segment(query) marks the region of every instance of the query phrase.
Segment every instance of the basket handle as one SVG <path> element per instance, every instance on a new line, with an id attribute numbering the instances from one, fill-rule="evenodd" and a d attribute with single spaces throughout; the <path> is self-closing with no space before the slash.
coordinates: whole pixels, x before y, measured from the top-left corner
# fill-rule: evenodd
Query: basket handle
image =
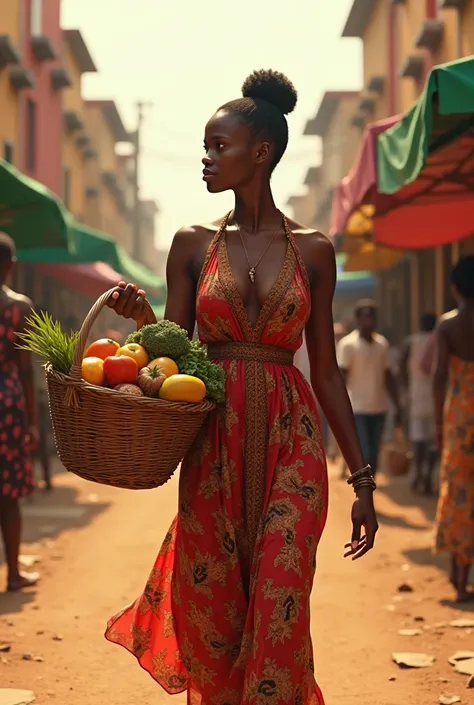
<path id="1" fill-rule="evenodd" d="M 119 290 L 116 286 L 103 294 L 92 307 L 86 317 L 81 327 L 78 341 L 74 353 L 73 361 L 69 375 L 74 381 L 81 381 L 81 366 L 85 348 L 91 329 L 99 314 L 106 305 L 112 294 Z M 150 323 L 156 323 L 157 319 L 149 302 L 146 298 L 144 303 L 145 307 L 143 319 L 137 321 L 137 330 Z"/>

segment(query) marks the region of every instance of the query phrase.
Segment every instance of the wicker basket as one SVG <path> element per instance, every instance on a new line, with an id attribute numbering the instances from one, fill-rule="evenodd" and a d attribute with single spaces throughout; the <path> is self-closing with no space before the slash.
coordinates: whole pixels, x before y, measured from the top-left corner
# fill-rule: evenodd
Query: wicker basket
<path id="1" fill-rule="evenodd" d="M 384 449 L 384 465 L 389 475 L 395 477 L 404 476 L 408 474 L 410 470 L 413 458 L 413 454 L 409 448 L 404 433 L 400 428 L 396 428 L 393 433 L 393 437 Z"/>
<path id="2" fill-rule="evenodd" d="M 56 372 L 50 367 L 45 368 L 50 410 L 58 454 L 65 468 L 86 480 L 127 489 L 148 489 L 157 487 L 168 481 L 194 441 L 207 415 L 216 405 L 206 400 L 200 403 L 182 403 L 129 395 L 109 389 L 88 384 L 81 379 L 81 362 L 92 325 L 115 289 L 111 289 L 98 299 L 83 323 L 69 376 Z M 147 301 L 145 319 L 138 324 L 138 328 L 147 323 L 157 322 L 152 310 Z"/>

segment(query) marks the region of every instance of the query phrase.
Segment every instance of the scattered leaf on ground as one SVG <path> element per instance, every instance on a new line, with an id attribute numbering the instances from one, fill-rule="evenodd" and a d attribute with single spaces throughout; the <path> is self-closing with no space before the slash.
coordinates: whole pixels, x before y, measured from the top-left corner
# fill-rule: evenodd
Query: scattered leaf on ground
<path id="1" fill-rule="evenodd" d="M 433 656 L 423 653 L 399 652 L 392 653 L 392 658 L 396 664 L 403 668 L 424 668 L 433 665 L 435 659 Z"/>
<path id="2" fill-rule="evenodd" d="M 33 657 L 31 653 L 24 653 L 22 657 L 23 660 L 29 661 L 33 659 Z"/>
<path id="3" fill-rule="evenodd" d="M 0 644 L 0 652 L 5 653 L 6 653 L 10 652 L 11 648 L 11 645 L 9 644 Z"/>
<path id="4" fill-rule="evenodd" d="M 470 619 L 460 618 L 461 619 L 457 619 L 450 622 L 449 625 L 456 628 L 465 628 L 474 627 L 474 619 Z"/>
<path id="5" fill-rule="evenodd" d="M 10 689 L 6 689 L 0 688 L 0 705 L 28 705 L 35 701 L 35 694 L 31 691 L 26 690 Z"/>
<path id="6" fill-rule="evenodd" d="M 446 695 L 442 695 L 441 697 L 440 695 L 439 701 L 440 705 L 454 705 L 461 702 L 461 698 L 460 697 L 455 695 L 451 696 Z"/>
<path id="7" fill-rule="evenodd" d="M 422 635 L 423 631 L 419 629 L 402 629 L 398 631 L 398 635 L 410 637 Z"/>
<path id="8" fill-rule="evenodd" d="M 472 659 L 467 659 L 456 662 L 455 667 L 455 671 L 463 675 L 474 676 L 474 658 L 470 658 Z"/>
<path id="9" fill-rule="evenodd" d="M 451 656 L 448 660 L 451 665 L 455 666 L 457 662 L 470 659 L 474 659 L 474 652 L 472 651 L 459 650 Z"/>
<path id="10" fill-rule="evenodd" d="M 469 689 L 474 688 L 474 675 L 472 675 L 468 680 L 466 686 Z"/>
<path id="11" fill-rule="evenodd" d="M 38 555 L 20 555 L 18 559 L 20 563 L 26 567 L 32 567 L 32 566 L 41 562 L 41 557 Z"/>
<path id="12" fill-rule="evenodd" d="M 398 586 L 398 592 L 407 593 L 409 593 L 414 592 L 414 588 L 409 584 L 407 583 L 403 583 Z"/>
<path id="13" fill-rule="evenodd" d="M 425 620 L 426 619 L 422 616 L 415 616 L 414 619 L 414 621 L 419 622 L 424 622 Z"/>

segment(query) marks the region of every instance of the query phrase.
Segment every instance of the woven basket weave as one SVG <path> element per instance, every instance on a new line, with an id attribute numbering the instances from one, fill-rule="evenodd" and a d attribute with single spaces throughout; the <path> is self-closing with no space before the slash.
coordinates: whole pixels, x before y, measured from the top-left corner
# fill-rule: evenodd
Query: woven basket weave
<path id="1" fill-rule="evenodd" d="M 91 385 L 81 380 L 81 362 L 92 325 L 115 289 L 111 289 L 98 299 L 83 322 L 69 377 L 54 371 L 50 366 L 46 368 L 46 377 L 55 441 L 59 457 L 65 468 L 86 480 L 127 489 L 149 489 L 157 487 L 168 481 L 194 441 L 207 415 L 216 405 L 206 400 L 200 403 L 182 403 L 129 395 L 105 388 Z M 147 301 L 145 317 L 137 326 L 157 322 L 152 310 Z"/>

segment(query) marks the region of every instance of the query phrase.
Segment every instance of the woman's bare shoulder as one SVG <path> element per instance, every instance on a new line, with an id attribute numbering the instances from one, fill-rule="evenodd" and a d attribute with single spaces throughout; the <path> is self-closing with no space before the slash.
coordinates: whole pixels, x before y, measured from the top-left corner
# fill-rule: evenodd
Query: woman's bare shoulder
<path id="1" fill-rule="evenodd" d="M 180 228 L 176 233 L 174 237 L 174 240 L 181 245 L 193 248 L 197 248 L 201 247 L 203 243 L 210 243 L 215 235 L 218 233 L 222 223 L 222 218 L 212 221 L 198 224 L 186 225 Z"/>
<path id="2" fill-rule="evenodd" d="M 304 225 L 292 219 L 287 219 L 288 224 L 302 255 L 305 262 L 313 269 L 319 265 L 326 266 L 335 259 L 335 255 L 334 248 L 329 238 L 318 230 Z"/>

